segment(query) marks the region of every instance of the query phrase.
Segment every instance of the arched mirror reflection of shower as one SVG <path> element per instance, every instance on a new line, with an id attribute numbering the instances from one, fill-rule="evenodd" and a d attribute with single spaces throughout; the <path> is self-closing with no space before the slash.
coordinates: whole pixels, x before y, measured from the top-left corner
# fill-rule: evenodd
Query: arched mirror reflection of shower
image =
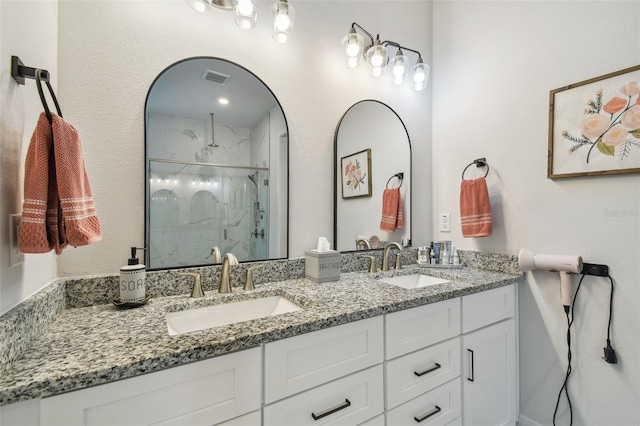
<path id="1" fill-rule="evenodd" d="M 222 255 L 232 253 L 241 261 L 250 261 L 286 258 L 288 253 L 288 131 L 286 119 L 278 101 L 268 87 L 252 73 L 239 65 L 218 58 L 198 57 L 178 62 L 168 67 L 156 78 L 148 94 L 145 115 L 147 193 L 146 220 L 147 265 L 150 270 L 213 264 L 212 248 L 218 247 Z M 157 195 L 173 200 L 163 205 L 153 197 Z"/>

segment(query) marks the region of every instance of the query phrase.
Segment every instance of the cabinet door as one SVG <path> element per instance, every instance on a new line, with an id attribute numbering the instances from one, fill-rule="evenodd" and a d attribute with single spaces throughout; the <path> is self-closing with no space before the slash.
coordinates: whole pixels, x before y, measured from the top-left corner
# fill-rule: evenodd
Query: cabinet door
<path id="1" fill-rule="evenodd" d="M 43 399 L 41 403 L 41 424 L 72 426 L 78 425 L 97 426 L 158 424 L 164 426 L 175 425 L 212 425 L 260 408 L 260 371 L 261 351 L 259 347 L 153 373 Z"/>
<path id="2" fill-rule="evenodd" d="M 462 355 L 463 363 L 463 424 L 470 426 L 516 425 L 516 364 L 515 323 L 514 319 L 510 319 L 476 331 L 462 337 L 463 345 Z"/>

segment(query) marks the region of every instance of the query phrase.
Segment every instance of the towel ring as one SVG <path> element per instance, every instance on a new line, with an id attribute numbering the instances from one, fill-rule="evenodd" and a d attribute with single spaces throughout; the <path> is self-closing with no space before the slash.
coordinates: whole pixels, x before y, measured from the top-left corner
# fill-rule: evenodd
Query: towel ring
<path id="1" fill-rule="evenodd" d="M 469 167 L 473 165 L 476 165 L 476 167 L 486 167 L 486 172 L 484 176 L 486 178 L 489 172 L 489 166 L 487 162 L 486 163 L 486 158 L 480 158 L 473 161 L 473 162 L 466 166 L 462 173 L 462 180 L 466 180 L 464 178 L 464 174 Z"/>
<path id="2" fill-rule="evenodd" d="M 404 177 L 404 173 L 403 172 L 399 172 L 390 177 L 388 181 L 387 180 L 386 188 L 389 188 L 389 184 L 394 177 L 400 180 L 400 184 L 401 185 L 396 188 L 400 188 L 402 185 Z"/>
<path id="3" fill-rule="evenodd" d="M 35 74 L 37 85 L 38 92 L 44 109 L 48 120 L 51 124 L 52 120 L 51 113 L 46 100 L 42 86 L 42 81 L 44 80 L 55 105 L 58 116 L 62 117 L 62 115 L 60 107 L 52 87 L 48 79 L 48 73 L 45 71 L 40 69 L 36 69 Z"/>

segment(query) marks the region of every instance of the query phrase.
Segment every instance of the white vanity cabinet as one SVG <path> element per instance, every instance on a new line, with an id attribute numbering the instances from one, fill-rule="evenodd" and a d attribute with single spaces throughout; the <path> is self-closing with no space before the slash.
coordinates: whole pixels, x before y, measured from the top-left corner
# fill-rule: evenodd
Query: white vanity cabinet
<path id="1" fill-rule="evenodd" d="M 513 285 L 462 297 L 463 334 L 462 339 L 462 352 L 463 366 L 462 385 L 464 402 L 463 409 L 463 424 L 468 426 L 485 425 L 515 425 L 517 416 L 517 386 L 515 300 L 515 289 Z"/>
<path id="2" fill-rule="evenodd" d="M 172 425 L 212 425 L 229 421 L 228 425 L 256 425 L 255 420 L 260 421 L 261 387 L 261 348 L 254 348 L 149 374 L 42 399 L 32 403 L 30 412 L 24 411 L 22 417 L 14 417 L 11 422 L 2 424 L 30 424 L 71 426 L 80 425 L 142 425 L 151 424 L 167 426 Z M 39 423 L 34 421 L 34 413 L 39 409 Z M 28 422 L 24 423 L 25 415 L 31 416 Z"/>
<path id="3" fill-rule="evenodd" d="M 517 410 L 515 318 L 515 284 L 458 298 L 393 313 L 386 316 L 386 356 L 385 360 L 386 402 L 386 426 L 396 426 L 412 424 L 427 425 L 465 425 L 472 426 L 515 425 Z"/>
<path id="4" fill-rule="evenodd" d="M 291 426 L 334 424 L 359 425 L 383 413 L 383 317 L 379 316 L 265 344 L 265 389 L 264 426 Z"/>

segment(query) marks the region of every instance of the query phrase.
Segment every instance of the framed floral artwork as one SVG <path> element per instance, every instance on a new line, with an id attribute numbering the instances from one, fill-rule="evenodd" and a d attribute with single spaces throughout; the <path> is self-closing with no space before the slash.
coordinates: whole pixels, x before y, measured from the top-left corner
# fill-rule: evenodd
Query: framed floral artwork
<path id="1" fill-rule="evenodd" d="M 547 177 L 552 179 L 569 177 L 632 173 L 640 173 L 640 65 L 560 88 L 550 91 L 548 163 Z"/>
<path id="2" fill-rule="evenodd" d="M 368 196 L 372 196 L 371 171 L 371 149 L 365 149 L 365 150 L 352 154 L 346 156 L 341 158 L 342 194 L 342 199 Z"/>

